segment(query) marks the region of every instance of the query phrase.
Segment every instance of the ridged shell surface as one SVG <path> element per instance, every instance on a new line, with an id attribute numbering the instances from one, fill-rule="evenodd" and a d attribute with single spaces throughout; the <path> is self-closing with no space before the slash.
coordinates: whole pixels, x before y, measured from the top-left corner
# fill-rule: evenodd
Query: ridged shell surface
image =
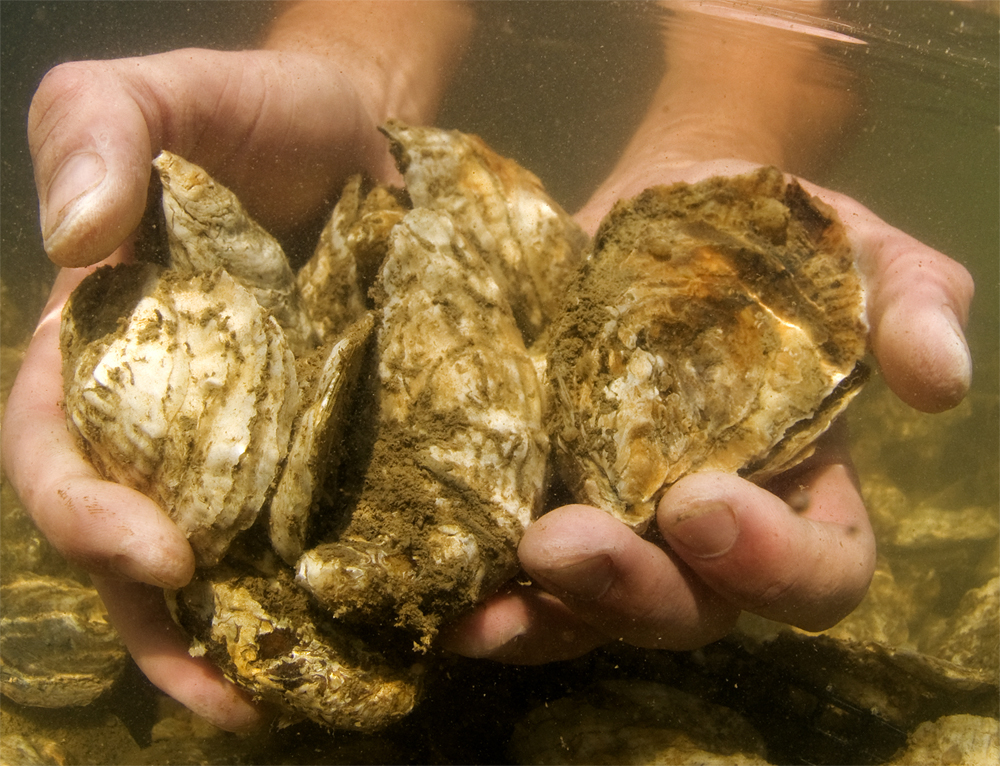
<path id="1" fill-rule="evenodd" d="M 314 612 L 304 591 L 294 584 L 289 570 L 272 576 L 242 575 L 220 568 L 199 575 L 178 597 L 185 601 L 184 623 L 196 637 L 195 653 L 205 652 L 228 676 L 258 697 L 331 728 L 368 731 L 384 727 L 409 713 L 419 696 L 423 669 L 418 665 L 397 667 L 357 638 L 340 630 L 328 617 Z"/>
<path id="2" fill-rule="evenodd" d="M 234 536 L 254 522 L 287 451 L 298 399 L 294 359 L 279 326 L 250 293 L 222 269 L 186 276 L 148 264 L 100 269 L 83 282 L 66 305 L 62 330 L 67 417 L 81 437 L 94 464 L 109 478 L 143 492 L 157 502 L 188 537 L 201 565 L 217 562 Z"/>
<path id="3" fill-rule="evenodd" d="M 546 193 L 539 179 L 517 163 L 492 151 L 479 137 L 461 132 L 405 125 L 397 120 L 389 120 L 381 129 L 388 137 L 414 207 L 445 212 L 489 266 L 503 294 L 507 297 L 526 343 L 530 346 L 557 314 L 563 289 L 577 269 L 588 238 L 572 218 Z"/>
<path id="4" fill-rule="evenodd" d="M 108 621 L 104 606 L 95 590 L 63 577 L 33 575 L 20 577 L 0 587 L 3 609 L 0 625 L 0 687 L 4 695 L 18 704 L 50 708 L 88 705 L 111 686 L 125 666 L 127 655 L 123 642 Z"/>

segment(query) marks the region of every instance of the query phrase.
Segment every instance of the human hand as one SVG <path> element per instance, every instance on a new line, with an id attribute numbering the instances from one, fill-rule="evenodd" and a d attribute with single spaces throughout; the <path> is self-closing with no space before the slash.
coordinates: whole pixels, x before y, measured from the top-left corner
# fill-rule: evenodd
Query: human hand
<path id="1" fill-rule="evenodd" d="M 389 178 L 391 159 L 375 127 L 378 116 L 335 65 L 316 55 L 263 51 L 228 53 L 188 50 L 137 59 L 76 63 L 56 68 L 44 79 L 32 103 L 28 126 L 46 246 L 53 261 L 70 266 L 129 260 L 128 238 L 144 212 L 152 156 L 165 147 L 203 164 L 232 186 L 258 218 L 279 229 L 305 220 L 329 204 L 348 174 L 361 170 L 377 177 Z M 10 396 L 3 426 L 3 456 L 7 475 L 39 528 L 66 558 L 91 572 L 111 616 L 137 664 L 153 683 L 207 719 L 226 729 L 241 730 L 262 724 L 267 716 L 204 660 L 189 657 L 186 640 L 171 621 L 160 589 L 183 587 L 194 573 L 194 558 L 186 539 L 155 504 L 137 492 L 102 480 L 79 451 L 66 429 L 58 338 L 62 305 L 89 269 L 64 269 L 59 275 Z"/>
<path id="2" fill-rule="evenodd" d="M 512 584 L 443 632 L 442 645 L 464 655 L 529 664 L 572 658 L 617 638 L 639 646 L 679 650 L 696 648 L 726 635 L 742 610 L 811 630 L 827 629 L 849 613 L 864 597 L 875 566 L 875 543 L 841 431 L 835 426 L 821 441 L 814 457 L 761 488 L 730 474 L 706 473 L 687 476 L 665 492 L 657 511 L 658 540 L 643 539 L 601 510 L 584 506 L 559 507 L 530 525 L 519 547 L 520 560 L 533 585 Z M 956 405 L 968 392 L 972 365 L 962 332 L 974 288 L 965 268 L 893 228 L 851 199 L 803 182 L 804 187 L 836 209 L 848 231 L 866 287 L 870 345 L 892 390 L 915 408 L 933 412 Z M 577 216 L 590 233 L 615 199 L 632 196 L 653 183 L 695 182 L 714 175 L 731 175 L 755 169 L 749 162 L 717 161 L 643 167 L 619 181 L 612 178 Z"/>

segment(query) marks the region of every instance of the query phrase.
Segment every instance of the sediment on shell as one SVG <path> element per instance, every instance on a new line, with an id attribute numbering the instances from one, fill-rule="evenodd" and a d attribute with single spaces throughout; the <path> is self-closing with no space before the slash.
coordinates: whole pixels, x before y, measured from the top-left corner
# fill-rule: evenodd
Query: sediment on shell
<path id="1" fill-rule="evenodd" d="M 335 487 L 338 483 L 336 476 L 342 458 L 344 429 L 357 381 L 374 328 L 374 318 L 370 311 L 349 327 L 342 337 L 331 341 L 315 353 L 315 363 L 322 366 L 310 382 L 308 396 L 296 421 L 287 457 L 277 486 L 268 506 L 268 524 L 270 541 L 274 549 L 288 564 L 293 565 L 302 553 L 308 538 L 312 516 L 324 499 L 324 485 L 328 480 Z"/>
<path id="2" fill-rule="evenodd" d="M 276 320 L 262 310 L 255 298 L 223 269 L 188 275 L 145 264 L 101 269 L 88 276 L 67 302 L 61 333 L 66 389 L 65 406 L 70 427 L 78 434 L 93 463 L 105 477 L 143 492 L 161 506 L 189 539 L 201 565 L 218 562 L 235 535 L 251 526 L 262 508 L 288 448 L 291 427 L 299 399 L 294 360 Z M 115 313 L 125 318 L 110 331 L 107 317 Z M 104 303 L 103 314 L 92 314 L 95 303 Z"/>

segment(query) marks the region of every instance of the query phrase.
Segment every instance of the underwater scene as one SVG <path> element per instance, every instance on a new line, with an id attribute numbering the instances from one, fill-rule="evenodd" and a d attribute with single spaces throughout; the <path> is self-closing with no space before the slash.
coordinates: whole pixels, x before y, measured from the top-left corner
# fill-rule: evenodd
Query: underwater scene
<path id="1" fill-rule="evenodd" d="M 244 735 L 223 731 L 156 688 L 130 657 L 85 569 L 66 561 L 36 527 L 7 475 L 0 486 L 0 764 L 694 763 L 731 764 L 993 764 L 1000 751 L 1000 3 L 953 0 L 788 2 L 518 2 L 473 0 L 461 60 L 441 96 L 433 129 L 391 119 L 381 125 L 399 173 L 389 184 L 356 175 L 325 201 L 321 216 L 275 235 L 251 219 L 252 202 L 178 154 L 159 153 L 134 248 L 144 263 L 95 273 L 68 300 L 61 338 L 67 428 L 102 474 L 151 496 L 190 539 L 198 569 L 191 585 L 164 595 L 193 656 L 206 657 L 277 715 L 274 723 Z M 527 665 L 464 657 L 436 646 L 437 632 L 504 585 L 530 586 L 516 551 L 532 515 L 572 501 L 595 505 L 665 548 L 652 520 L 662 488 L 699 469 L 738 473 L 777 492 L 799 513 L 811 503 L 795 469 L 834 420 L 848 447 L 878 547 L 866 597 L 834 626 L 816 633 L 743 612 L 730 633 L 695 650 L 671 651 L 611 640 L 575 658 Z M 29 104 L 46 71 L 63 62 L 143 56 L 185 48 L 237 51 L 257 46 L 283 6 L 264 2 L 0 2 L 0 393 L 3 410 L 59 269 L 45 255 L 27 129 Z M 894 395 L 865 337 L 864 279 L 850 264 L 852 242 L 810 184 L 841 193 L 968 270 L 976 286 L 965 332 L 972 360 L 972 386 L 960 402 L 930 415 Z M 806 63 L 766 84 L 755 81 L 756 53 L 730 74 L 749 107 L 787 79 L 802 109 L 779 115 L 789 140 L 779 153 L 746 140 L 747 157 L 803 178 L 802 188 L 769 169 L 681 184 L 620 202 L 598 228 L 586 204 L 620 172 L 620 157 L 646 157 L 637 141 L 658 93 L 716 87 L 683 65 L 757 46 L 762 59 Z M 212 439 L 239 423 L 252 459 L 213 452 Z M 156 431 L 172 407 L 198 423 L 187 436 Z M 705 119 L 698 140 L 734 141 L 723 123 Z M 191 371 L 184 399 L 175 375 L 164 383 L 162 369 Z M 142 386 L 166 392 L 152 405 Z M 128 358 L 108 366 L 109 349 Z"/>

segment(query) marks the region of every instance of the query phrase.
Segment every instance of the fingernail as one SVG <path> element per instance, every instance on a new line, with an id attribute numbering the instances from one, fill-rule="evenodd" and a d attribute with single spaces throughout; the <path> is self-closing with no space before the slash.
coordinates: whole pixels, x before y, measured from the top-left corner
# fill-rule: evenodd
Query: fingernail
<path id="1" fill-rule="evenodd" d="M 568 597 L 581 600 L 596 600 L 606 593 L 614 580 L 612 563 L 608 556 L 600 555 L 558 568 L 548 570 L 539 578 L 543 586 L 548 590 L 554 591 L 554 595 Z"/>
<path id="2" fill-rule="evenodd" d="M 104 180 L 107 171 L 103 158 L 95 152 L 81 152 L 68 157 L 59 168 L 49 188 L 42 225 L 44 239 L 49 240 L 62 228 L 79 214 L 86 206 L 87 197 Z"/>
<path id="3" fill-rule="evenodd" d="M 145 562 L 138 562 L 129 557 L 122 557 L 112 561 L 111 566 L 114 574 L 123 579 L 136 581 L 166 589 L 177 589 L 186 585 L 190 578 L 162 576 L 164 574 L 168 575 L 173 573 L 160 573 L 147 566 Z"/>
<path id="4" fill-rule="evenodd" d="M 183 555 L 189 551 L 168 546 L 153 544 L 130 538 L 131 544 L 125 543 L 124 549 L 111 559 L 111 565 L 119 576 L 165 589 L 178 589 L 188 584 L 194 573 L 194 559 Z"/>
<path id="5" fill-rule="evenodd" d="M 950 355 L 949 364 L 950 368 L 953 372 L 956 386 L 959 391 L 959 398 L 964 397 L 971 385 L 972 369 L 971 354 L 963 332 L 957 319 L 950 311 L 943 316 L 952 337 L 942 339 L 942 350 Z M 946 329 L 945 334 L 949 334 Z"/>
<path id="6" fill-rule="evenodd" d="M 735 515 L 730 506 L 724 502 L 714 501 L 695 505 L 687 511 L 680 513 L 667 530 L 671 538 L 671 543 L 678 543 L 686 550 L 699 557 L 710 557 L 722 555 L 730 550 L 735 542 L 738 534 L 738 528 Z"/>

